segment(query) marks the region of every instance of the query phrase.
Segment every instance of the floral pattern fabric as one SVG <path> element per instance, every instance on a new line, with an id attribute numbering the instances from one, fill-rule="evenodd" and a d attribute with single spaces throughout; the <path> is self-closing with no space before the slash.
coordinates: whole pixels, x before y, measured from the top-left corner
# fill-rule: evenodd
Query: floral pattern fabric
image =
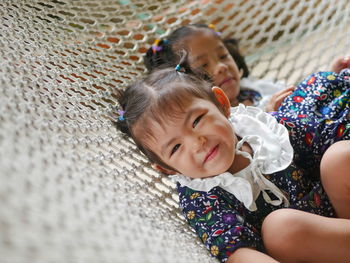
<path id="1" fill-rule="evenodd" d="M 330 217 L 335 217 L 334 211 L 327 196 L 322 187 L 318 173 L 320 161 L 323 154 L 330 145 L 339 140 L 350 139 L 350 110 L 349 106 L 350 98 L 350 68 L 338 75 L 331 72 L 321 72 L 313 74 L 299 84 L 293 94 L 286 99 L 277 112 L 271 114 L 288 129 L 292 146 L 295 152 L 294 161 L 287 169 L 265 176 L 285 193 L 288 198 L 292 208 Z M 256 201 L 258 211 L 251 212 L 231 194 L 217 186 L 208 192 L 196 191 L 178 184 L 178 189 L 181 209 L 189 224 L 196 232 L 212 255 L 216 257 L 222 262 L 226 262 L 227 258 L 237 249 L 241 247 L 252 247 L 264 252 L 263 244 L 260 233 L 263 220 L 270 212 L 283 207 L 271 205 L 265 202 L 261 194 Z"/>

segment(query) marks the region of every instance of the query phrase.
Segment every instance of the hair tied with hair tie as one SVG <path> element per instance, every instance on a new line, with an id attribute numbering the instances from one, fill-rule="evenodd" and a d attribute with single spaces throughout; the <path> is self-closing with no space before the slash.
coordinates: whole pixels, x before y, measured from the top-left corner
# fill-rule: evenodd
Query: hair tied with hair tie
<path id="1" fill-rule="evenodd" d="M 214 24 L 210 24 L 207 26 L 211 29 L 215 31 L 216 29 L 216 28 Z"/>
<path id="2" fill-rule="evenodd" d="M 221 32 L 216 31 L 216 26 L 213 24 L 209 24 L 208 27 L 209 28 L 213 30 L 214 31 L 216 35 L 220 37 L 221 36 Z"/>
<path id="3" fill-rule="evenodd" d="M 120 121 L 124 121 L 125 120 L 124 113 L 125 115 L 125 111 L 121 110 L 116 111 L 118 112 L 119 116 L 118 118 Z"/>
<path id="4" fill-rule="evenodd" d="M 179 72 L 181 71 L 181 67 L 180 64 L 177 64 L 175 68 L 176 71 Z"/>
<path id="5" fill-rule="evenodd" d="M 161 40 L 162 39 L 156 39 L 153 44 L 152 46 L 152 50 L 154 54 L 158 51 L 161 51 L 162 49 L 161 45 L 160 47 L 159 44 Z"/>
<path id="6" fill-rule="evenodd" d="M 158 39 L 158 38 L 154 40 L 153 46 L 158 46 L 161 40 L 162 39 Z"/>

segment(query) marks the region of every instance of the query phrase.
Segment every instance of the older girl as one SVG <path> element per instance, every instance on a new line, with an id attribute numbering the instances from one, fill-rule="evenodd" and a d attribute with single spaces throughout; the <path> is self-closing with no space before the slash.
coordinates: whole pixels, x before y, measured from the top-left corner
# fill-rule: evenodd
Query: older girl
<path id="1" fill-rule="evenodd" d="M 232 106 L 236 106 L 240 103 L 252 106 L 257 106 L 266 111 L 272 111 L 277 110 L 283 100 L 292 93 L 294 87 L 283 89 L 281 84 L 273 83 L 270 81 L 248 78 L 249 74 L 248 68 L 243 57 L 240 53 L 238 46 L 238 41 L 234 39 L 222 39 L 219 33 L 215 31 L 213 27 L 202 24 L 191 24 L 179 28 L 172 32 L 166 40 L 156 40 L 155 44 L 148 50 L 144 58 L 145 64 L 149 72 L 155 69 L 171 66 L 175 67 L 182 55 L 182 49 L 188 53 L 188 61 L 192 71 L 200 74 L 204 72 L 213 84 L 224 90 L 228 97 Z"/>

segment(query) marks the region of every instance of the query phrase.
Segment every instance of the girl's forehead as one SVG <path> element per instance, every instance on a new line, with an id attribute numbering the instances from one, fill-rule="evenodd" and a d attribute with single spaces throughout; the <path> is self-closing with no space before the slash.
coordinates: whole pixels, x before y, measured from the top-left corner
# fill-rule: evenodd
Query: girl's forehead
<path id="1" fill-rule="evenodd" d="M 223 43 L 220 38 L 217 37 L 214 32 L 210 32 L 210 30 L 206 30 L 204 31 L 196 32 L 195 34 L 190 36 L 184 41 L 185 49 L 187 50 L 189 59 L 190 62 L 194 62 L 199 59 L 209 56 L 214 52 L 218 50 L 226 49 Z"/>
<path id="2" fill-rule="evenodd" d="M 195 32 L 184 39 L 185 44 L 187 44 L 187 46 L 194 44 L 200 44 L 201 46 L 205 46 L 206 44 L 207 43 L 203 41 L 210 41 L 210 42 L 219 44 L 222 43 L 221 39 L 216 36 L 214 32 L 213 33 L 211 29 L 201 29 L 196 32 Z"/>
<path id="3" fill-rule="evenodd" d="M 161 143 L 162 138 L 164 138 L 171 131 L 173 131 L 181 125 L 181 121 L 186 112 L 179 111 L 177 112 L 165 112 L 155 117 L 153 114 L 148 115 L 143 118 L 134 125 L 133 129 L 134 135 L 138 138 L 140 142 L 153 150 L 153 145 Z"/>
<path id="4" fill-rule="evenodd" d="M 166 131 L 170 127 L 176 127 L 181 119 L 185 116 L 187 111 L 191 104 L 194 98 L 190 96 L 180 96 L 173 99 L 166 100 L 162 100 L 161 103 L 154 105 L 148 111 L 144 113 L 142 118 L 135 124 L 134 129 L 138 134 L 148 137 L 152 137 L 156 136 L 157 131 Z"/>

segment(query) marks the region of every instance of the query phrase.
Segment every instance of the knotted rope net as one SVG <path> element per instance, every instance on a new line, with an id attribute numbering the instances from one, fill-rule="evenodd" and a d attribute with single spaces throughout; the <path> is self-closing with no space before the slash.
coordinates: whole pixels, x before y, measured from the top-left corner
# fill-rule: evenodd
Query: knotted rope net
<path id="1" fill-rule="evenodd" d="M 188 23 L 213 23 L 224 38 L 230 36 L 239 39 L 242 52 L 246 55 L 253 77 L 275 79 L 291 85 L 315 70 L 328 69 L 333 58 L 350 52 L 350 2 L 346 0 L 310 0 L 306 1 L 284 0 L 221 0 L 181 1 L 167 0 L 158 1 L 140 0 L 2 0 L 0 4 L 0 169 L 0 262 L 124 262 L 215 262 L 181 216 L 177 204 L 177 195 L 169 179 L 153 171 L 145 158 L 136 149 L 133 143 L 115 130 L 111 123 L 111 113 L 117 107 L 115 90 L 123 88 L 146 72 L 141 61 L 144 53 L 156 38 L 163 37 L 175 28 Z"/>

